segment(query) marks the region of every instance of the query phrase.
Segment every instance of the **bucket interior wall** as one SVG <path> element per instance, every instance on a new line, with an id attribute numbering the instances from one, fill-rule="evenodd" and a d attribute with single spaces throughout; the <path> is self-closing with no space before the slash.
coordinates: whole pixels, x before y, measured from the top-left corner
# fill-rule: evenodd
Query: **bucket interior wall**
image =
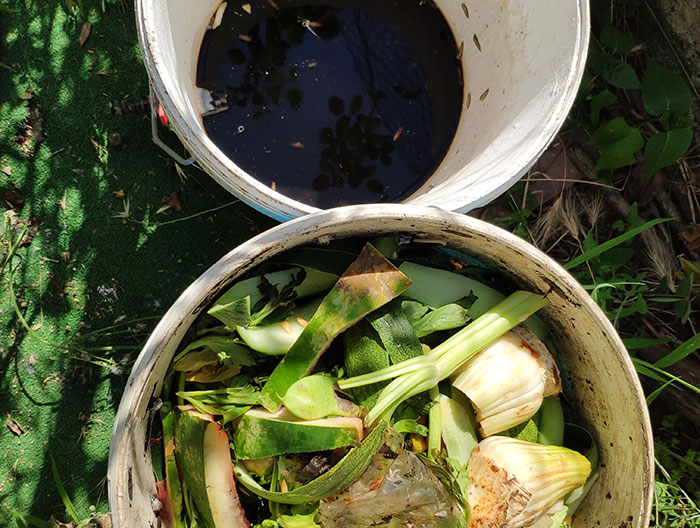
<path id="1" fill-rule="evenodd" d="M 549 0 L 493 0 L 488 2 L 435 0 L 448 22 L 461 49 L 464 74 L 464 97 L 460 124 L 449 152 L 433 176 L 406 201 L 414 204 L 439 206 L 443 209 L 465 211 L 485 203 L 502 192 L 530 167 L 555 135 L 573 101 L 583 67 L 587 45 L 588 13 L 587 0 L 560 2 Z M 200 163 L 219 183 L 251 205 L 283 220 L 317 210 L 312 207 L 282 196 L 258 182 L 229 159 L 205 134 L 202 123 L 202 91 L 195 86 L 197 60 L 203 35 L 220 2 L 216 0 L 137 0 L 137 11 L 144 58 L 155 90 L 181 139 Z"/>
<path id="2" fill-rule="evenodd" d="M 593 433 L 599 447 L 602 472 L 574 519 L 573 528 L 605 527 L 628 528 L 647 528 L 649 520 L 654 477 L 653 442 L 644 396 L 630 359 L 614 329 L 594 302 L 572 278 L 550 259 L 513 235 L 483 222 L 430 208 L 410 207 L 395 205 L 378 205 L 335 209 L 284 224 L 260 235 L 231 252 L 206 272 L 186 290 L 157 326 L 133 368 L 116 419 L 108 470 L 111 511 L 115 528 L 156 524 L 151 498 L 156 488 L 149 458 L 146 428 L 150 415 L 149 408 L 160 393 L 164 376 L 186 330 L 200 313 L 239 276 L 273 255 L 300 245 L 343 236 L 373 236 L 384 233 L 407 232 L 418 238 L 444 240 L 451 248 L 473 255 L 513 279 L 518 286 L 530 291 L 548 292 L 549 306 L 540 312 L 568 366 L 576 406 L 581 415 L 581 423 Z"/>

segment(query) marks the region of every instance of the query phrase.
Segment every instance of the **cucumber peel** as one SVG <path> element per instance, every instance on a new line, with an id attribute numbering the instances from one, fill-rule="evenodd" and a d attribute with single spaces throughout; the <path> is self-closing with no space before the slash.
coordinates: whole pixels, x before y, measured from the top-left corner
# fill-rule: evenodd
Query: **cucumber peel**
<path id="1" fill-rule="evenodd" d="M 362 438 L 363 424 L 361 419 L 352 417 L 336 417 L 314 420 L 300 420 L 284 409 L 274 414 L 256 407 L 243 415 L 232 437 L 233 450 L 238 459 L 259 459 L 287 453 L 315 452 L 333 449 L 341 447 L 358 445 Z"/>
<path id="2" fill-rule="evenodd" d="M 266 490 L 251 477 L 240 463 L 235 464 L 234 471 L 238 482 L 251 492 L 272 502 L 292 505 L 316 502 L 328 497 L 339 493 L 357 480 L 370 464 L 374 456 L 384 443 L 388 425 L 384 422 L 380 422 L 358 447 L 353 449 L 330 470 L 307 484 L 287 492 L 274 492 Z"/>
<path id="3" fill-rule="evenodd" d="M 249 526 L 237 495 L 228 437 L 224 429 L 214 421 L 212 416 L 191 410 L 181 411 L 176 414 L 175 435 L 175 456 L 185 484 L 198 512 L 198 519 L 205 528 L 245 528 Z"/>

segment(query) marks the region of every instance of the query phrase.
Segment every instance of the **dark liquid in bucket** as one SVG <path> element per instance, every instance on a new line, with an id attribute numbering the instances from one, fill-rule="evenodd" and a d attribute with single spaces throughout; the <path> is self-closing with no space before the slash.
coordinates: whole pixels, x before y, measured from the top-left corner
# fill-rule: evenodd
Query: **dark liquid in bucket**
<path id="1" fill-rule="evenodd" d="M 462 70 L 455 41 L 444 17 L 429 1 L 422 5 L 418 0 L 345 0 L 322 3 L 245 0 L 241 3 L 229 1 L 220 26 L 207 32 L 202 43 L 198 67 L 198 85 L 216 93 L 229 109 L 203 117 L 206 133 L 233 162 L 261 182 L 298 201 L 321 208 L 345 204 L 399 201 L 412 193 L 432 175 L 447 152 L 458 125 L 462 101 Z"/>

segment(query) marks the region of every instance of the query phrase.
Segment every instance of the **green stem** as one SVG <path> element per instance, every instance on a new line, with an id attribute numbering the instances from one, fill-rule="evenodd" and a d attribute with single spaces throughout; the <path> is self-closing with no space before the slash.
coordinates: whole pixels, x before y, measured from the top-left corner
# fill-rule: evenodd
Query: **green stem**
<path id="1" fill-rule="evenodd" d="M 380 370 L 338 381 L 338 387 L 342 390 L 368 385 L 395 378 L 419 370 L 426 365 L 426 361 L 425 356 L 419 356 L 393 365 Z"/>
<path id="2" fill-rule="evenodd" d="M 428 418 L 429 427 L 428 444 L 428 458 L 435 463 L 437 455 L 440 453 L 442 444 L 442 421 L 440 403 L 439 399 L 440 393 L 437 386 L 430 389 L 430 394 L 432 401 L 432 405 L 429 411 Z"/>

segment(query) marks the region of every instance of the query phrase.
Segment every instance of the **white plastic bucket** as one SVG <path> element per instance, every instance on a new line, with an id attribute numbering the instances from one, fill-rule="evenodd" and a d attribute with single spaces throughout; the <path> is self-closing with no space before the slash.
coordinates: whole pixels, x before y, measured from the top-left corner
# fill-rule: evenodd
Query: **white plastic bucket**
<path id="1" fill-rule="evenodd" d="M 517 181 L 532 165 L 551 141 L 562 124 L 573 102 L 583 72 L 588 44 L 588 0 L 463 0 L 434 0 L 453 30 L 456 42 L 463 45 L 464 96 L 460 122 L 456 135 L 444 160 L 427 182 L 404 202 L 412 204 L 437 206 L 445 210 L 463 212 L 485 204 Z M 274 191 L 245 172 L 223 153 L 204 133 L 201 114 L 208 109 L 206 93 L 195 85 L 197 60 L 203 36 L 221 0 L 136 0 L 136 13 L 141 46 L 153 93 L 162 105 L 175 131 L 196 160 L 222 186 L 251 206 L 278 220 L 286 220 L 319 210 Z"/>
<path id="2" fill-rule="evenodd" d="M 347 236 L 366 236 L 402 232 L 417 238 L 443 241 L 448 247 L 474 256 L 513 279 L 517 285 L 530 291 L 548 292 L 549 306 L 540 312 L 569 367 L 575 400 L 585 425 L 593 433 L 600 450 L 601 474 L 575 516 L 573 528 L 646 528 L 649 522 L 654 480 L 653 440 L 645 399 L 629 356 L 611 324 L 591 298 L 572 277 L 551 259 L 521 239 L 501 229 L 469 217 L 432 208 L 389 204 L 356 206 L 327 210 L 282 224 L 252 239 L 230 252 L 203 274 L 185 291 L 161 320 L 139 356 L 128 381 L 116 418 L 109 456 L 108 484 L 113 527 L 158 526 L 154 508 L 156 490 L 147 437 L 153 403 L 161 392 L 164 375 L 186 331 L 198 315 L 239 276 L 274 255 L 297 246 Z"/>

